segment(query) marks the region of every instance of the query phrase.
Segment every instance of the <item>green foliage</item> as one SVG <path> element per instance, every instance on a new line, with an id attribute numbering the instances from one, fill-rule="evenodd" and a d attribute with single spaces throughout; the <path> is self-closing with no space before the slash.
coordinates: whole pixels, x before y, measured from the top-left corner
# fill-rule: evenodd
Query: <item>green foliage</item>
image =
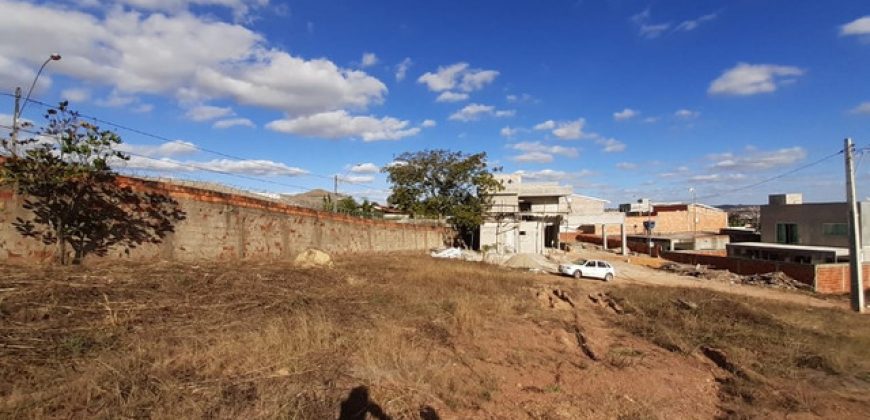
<path id="1" fill-rule="evenodd" d="M 383 169 L 392 185 L 392 193 L 388 199 L 388 203 L 415 216 L 446 218 L 459 230 L 470 230 L 481 224 L 485 213 L 491 206 L 491 193 L 502 188 L 499 182 L 494 179 L 492 172 L 501 168 L 488 169 L 485 153 L 467 154 L 445 150 L 425 150 L 413 153 L 407 152 L 402 154 L 395 159 L 397 163 Z"/>
<path id="2" fill-rule="evenodd" d="M 9 156 L 0 167 L 0 182 L 10 186 L 23 198 L 23 208 L 31 211 L 31 218 L 18 218 L 12 223 L 21 235 L 41 240 L 44 244 L 56 244 L 58 262 L 65 265 L 68 261 L 66 246 L 70 245 L 74 252 L 72 263 L 78 263 L 88 254 L 105 255 L 112 246 L 123 246 L 127 251 L 143 243 L 157 243 L 168 233 L 173 231 L 173 224 L 185 217 L 176 202 L 166 195 L 152 192 L 139 192 L 118 183 L 109 163 L 129 158 L 115 149 L 122 141 L 117 134 L 80 119 L 78 113 L 70 110 L 66 102 L 61 102 L 58 108 L 46 112 L 47 126 L 40 130 L 37 137 L 23 140 L 12 138 L 2 140 L 3 149 Z"/>
<path id="3" fill-rule="evenodd" d="M 359 205 L 352 196 L 346 196 L 337 201 L 336 206 L 338 212 L 351 214 L 357 212 Z"/>

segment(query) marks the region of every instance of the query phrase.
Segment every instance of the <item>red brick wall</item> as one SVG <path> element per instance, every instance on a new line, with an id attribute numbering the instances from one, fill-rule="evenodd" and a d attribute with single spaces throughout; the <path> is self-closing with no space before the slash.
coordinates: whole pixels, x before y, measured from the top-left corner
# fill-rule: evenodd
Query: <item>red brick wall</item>
<path id="1" fill-rule="evenodd" d="M 851 270 L 849 264 L 838 263 L 840 264 L 821 264 L 816 266 L 816 290 L 821 293 L 851 293 Z M 863 263 L 862 268 L 863 284 L 865 290 L 870 290 L 870 263 Z"/>

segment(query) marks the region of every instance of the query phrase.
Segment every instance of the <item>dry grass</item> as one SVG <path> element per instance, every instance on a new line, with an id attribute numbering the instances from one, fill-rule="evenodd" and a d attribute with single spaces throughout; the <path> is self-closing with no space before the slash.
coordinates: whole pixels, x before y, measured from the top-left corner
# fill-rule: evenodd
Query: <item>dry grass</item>
<path id="1" fill-rule="evenodd" d="M 726 401 L 725 410 L 738 417 L 764 416 L 772 412 L 814 412 L 818 414 L 831 406 L 865 406 L 870 402 L 866 396 L 870 388 L 870 330 L 867 317 L 835 309 L 812 308 L 751 298 L 741 298 L 699 289 L 636 287 L 612 292 L 629 310 L 629 315 L 612 318 L 616 324 L 668 350 L 689 355 L 699 355 L 703 346 L 722 349 L 737 368 L 739 374 L 723 377 L 721 389 Z M 677 299 L 697 303 L 697 310 L 676 303 Z"/>
<path id="2" fill-rule="evenodd" d="M 472 371 L 461 363 L 466 355 L 457 353 L 455 345 L 485 330 L 490 319 L 517 320 L 530 303 L 523 288 L 529 285 L 528 276 L 482 268 L 476 264 L 457 264 L 416 257 L 363 256 L 341 259 L 333 270 L 298 270 L 286 264 L 216 264 L 188 265 L 163 263 L 151 266 L 109 265 L 88 268 L 0 269 L 0 417 L 139 417 L 145 415 L 168 418 L 215 417 L 334 418 L 349 389 L 369 386 L 372 400 L 396 417 L 416 416 L 421 407 L 472 407 L 493 392 L 495 379 Z"/>
<path id="3" fill-rule="evenodd" d="M 334 269 L 297 269 L 285 263 L 119 264 L 79 268 L 0 268 L 0 418 L 335 418 L 342 410 L 353 412 L 352 396 L 363 396 L 363 407 L 398 418 L 469 417 L 585 417 L 654 418 L 669 407 L 694 407 L 681 390 L 659 392 L 668 378 L 652 376 L 658 362 L 695 376 L 704 373 L 693 358 L 702 344 L 722 348 L 741 366 L 762 376 L 762 382 L 723 374 L 720 389 L 726 414 L 757 416 L 772 412 L 823 411 L 832 404 L 845 408 L 838 413 L 867 413 L 870 332 L 865 319 L 843 312 L 744 300 L 700 290 L 632 288 L 515 272 L 484 265 L 405 255 L 363 255 L 340 257 Z M 601 363 L 589 360 L 577 347 L 572 328 L 576 312 L 542 307 L 529 289 L 544 283 L 557 284 L 579 303 L 587 288 L 610 288 L 631 313 L 617 316 L 595 306 L 583 307 L 584 325 L 608 343 Z M 699 304 L 698 310 L 681 310 L 670 302 L 678 296 Z M 696 399 L 710 395 L 710 408 L 720 403 L 714 392 L 692 394 Z M 592 319 L 599 311 L 617 327 Z M 636 335 L 676 352 L 665 353 Z M 693 383 L 710 383 L 707 376 L 698 376 Z"/>

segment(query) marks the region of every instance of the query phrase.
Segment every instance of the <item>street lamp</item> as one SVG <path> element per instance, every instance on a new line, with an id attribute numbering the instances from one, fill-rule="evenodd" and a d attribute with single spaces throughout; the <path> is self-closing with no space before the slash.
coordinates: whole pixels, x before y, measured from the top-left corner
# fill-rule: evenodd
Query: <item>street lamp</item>
<path id="1" fill-rule="evenodd" d="M 40 67 L 32 83 L 22 105 L 21 100 L 21 88 L 16 86 L 15 95 L 15 103 L 12 124 L 12 131 L 11 135 L 12 143 L 12 151 L 13 155 L 16 154 L 16 144 L 18 129 L 18 121 L 22 114 L 28 102 L 38 80 L 42 72 L 49 62 L 61 60 L 61 55 L 57 53 L 53 53 L 46 59 Z"/>

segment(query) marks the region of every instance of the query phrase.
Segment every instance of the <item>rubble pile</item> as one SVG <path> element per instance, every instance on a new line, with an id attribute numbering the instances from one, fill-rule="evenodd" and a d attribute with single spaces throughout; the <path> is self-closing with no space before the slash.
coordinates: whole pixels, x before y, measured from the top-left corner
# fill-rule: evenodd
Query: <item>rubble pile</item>
<path id="1" fill-rule="evenodd" d="M 711 269 L 707 266 L 698 264 L 698 265 L 681 264 L 672 262 L 661 265 L 661 269 L 677 274 L 694 277 L 702 279 L 718 281 L 734 284 L 744 284 L 778 288 L 802 290 L 812 290 L 811 286 L 803 283 L 792 278 L 782 272 L 775 272 L 759 274 L 743 275 L 732 273 L 726 270 Z"/>

